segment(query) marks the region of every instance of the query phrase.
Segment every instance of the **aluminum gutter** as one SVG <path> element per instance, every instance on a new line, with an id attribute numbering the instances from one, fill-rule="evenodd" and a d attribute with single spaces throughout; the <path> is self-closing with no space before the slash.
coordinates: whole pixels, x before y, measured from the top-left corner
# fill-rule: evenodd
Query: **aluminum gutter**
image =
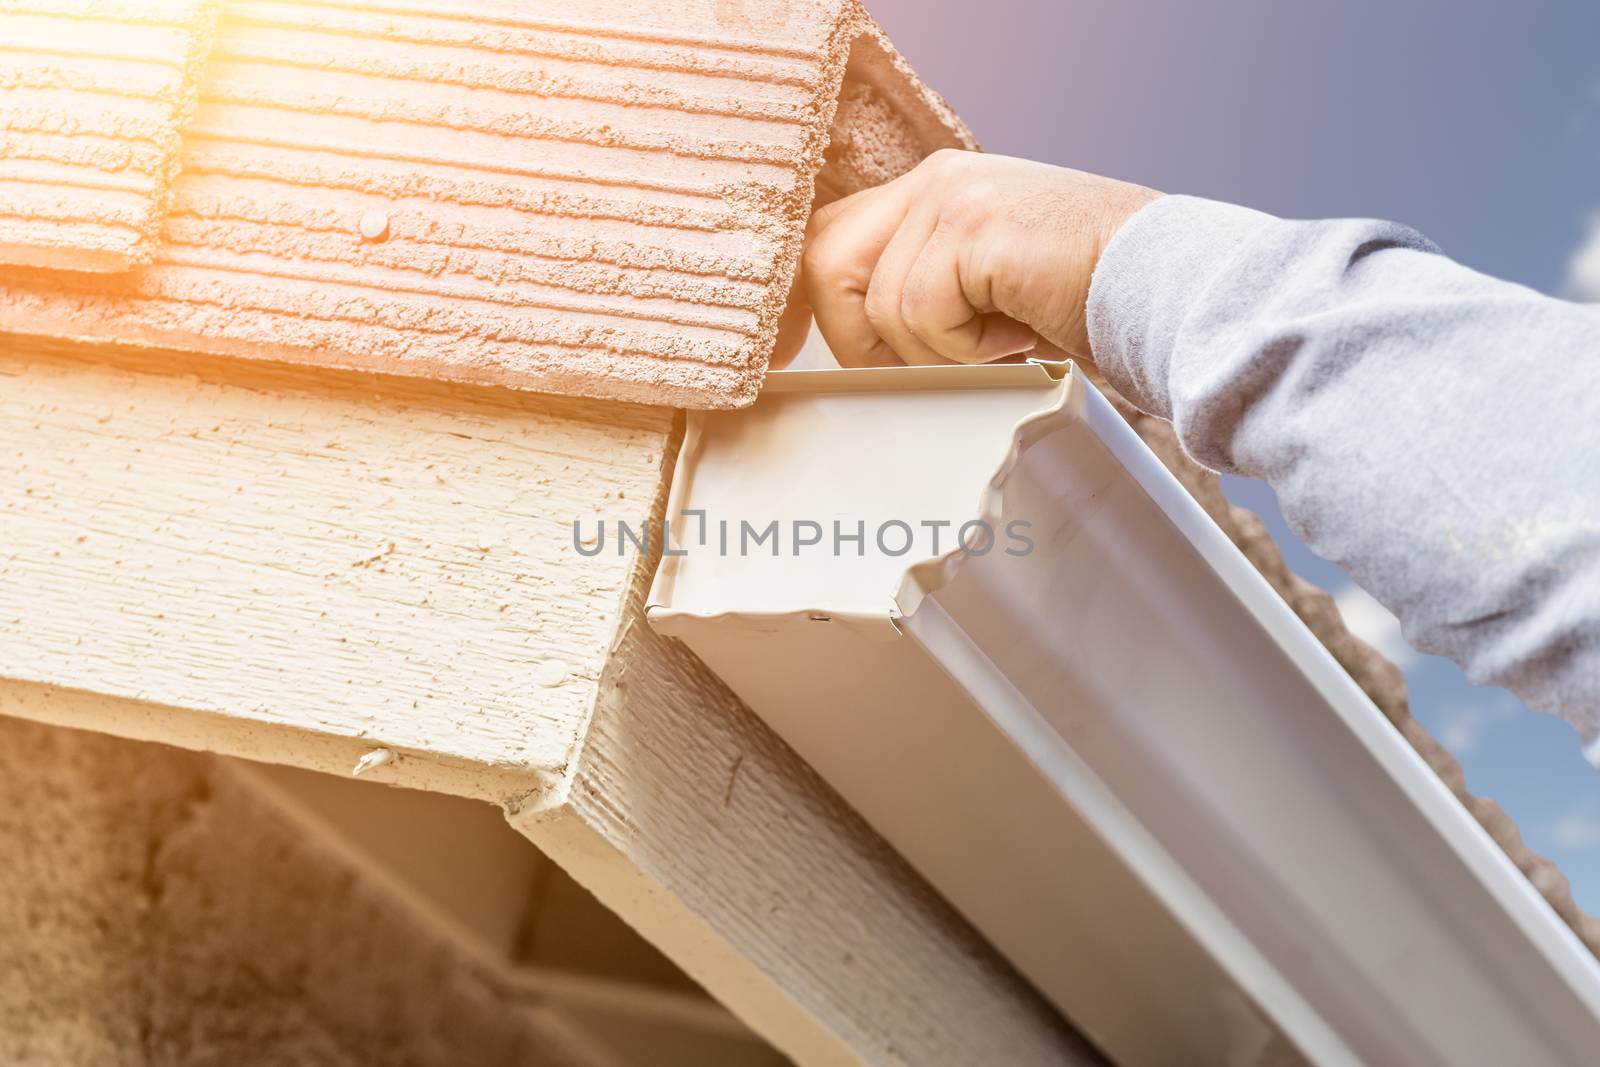
<path id="1" fill-rule="evenodd" d="M 1042 990 L 1119 1064 L 1251 1064 L 1294 1048 L 1310 1063 L 1430 1065 L 1591 1063 L 1600 1044 L 1600 966 L 1500 850 L 1106 401 L 1079 374 L 1025 367 L 794 373 L 747 413 L 703 413 L 680 459 L 671 508 L 750 518 L 869 514 L 1031 523 L 1034 551 L 943 554 L 913 564 L 891 555 L 689 554 L 666 561 L 652 597 L 651 623 L 686 640 Z"/>

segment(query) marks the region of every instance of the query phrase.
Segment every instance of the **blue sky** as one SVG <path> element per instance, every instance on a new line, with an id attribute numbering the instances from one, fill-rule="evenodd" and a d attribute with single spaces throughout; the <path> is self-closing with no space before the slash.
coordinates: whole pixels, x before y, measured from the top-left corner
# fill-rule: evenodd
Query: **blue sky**
<path id="1" fill-rule="evenodd" d="M 1600 237 L 1588 244 L 1600 198 L 1600 2 L 1482 2 L 1459 0 L 1258 0 L 1200 5 L 1188 0 L 869 0 L 869 6 L 927 81 L 950 99 L 989 150 L 1035 158 L 1143 182 L 1156 188 L 1234 201 L 1290 217 L 1371 216 L 1397 219 L 1424 231 L 1454 257 L 1477 269 L 1551 292 L 1600 298 Z M 1388 618 L 1335 567 L 1294 542 L 1265 486 L 1231 479 L 1230 496 L 1264 516 L 1299 574 L 1339 595 L 1351 621 L 1403 663 L 1416 715 L 1462 761 L 1472 790 L 1495 798 L 1512 814 L 1532 846 L 1561 865 L 1586 911 L 1600 915 L 1600 775 L 1583 760 L 1573 731 L 1557 720 L 1530 712 L 1504 691 L 1473 688 L 1450 662 L 1409 652 Z"/>

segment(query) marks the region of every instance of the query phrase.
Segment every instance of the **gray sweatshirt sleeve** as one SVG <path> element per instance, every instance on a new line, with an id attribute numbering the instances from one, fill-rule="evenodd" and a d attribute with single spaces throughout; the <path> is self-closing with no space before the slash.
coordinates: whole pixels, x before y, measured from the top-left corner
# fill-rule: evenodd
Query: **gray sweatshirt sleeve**
<path id="1" fill-rule="evenodd" d="M 1149 204 L 1124 225 L 1100 259 L 1089 296 L 1088 323 L 1095 360 L 1109 382 L 1141 408 L 1172 420 L 1186 450 L 1211 468 L 1261 479 L 1275 488 L 1290 526 L 1317 554 L 1343 565 L 1361 586 L 1396 614 L 1412 646 L 1459 662 L 1474 682 L 1507 687 L 1536 709 L 1557 713 L 1576 725 L 1586 745 L 1600 736 L 1600 308 L 1563 302 L 1471 271 L 1448 259 L 1419 234 L 1395 224 L 1362 220 L 1295 222 L 1216 202 L 1172 195 Z"/>

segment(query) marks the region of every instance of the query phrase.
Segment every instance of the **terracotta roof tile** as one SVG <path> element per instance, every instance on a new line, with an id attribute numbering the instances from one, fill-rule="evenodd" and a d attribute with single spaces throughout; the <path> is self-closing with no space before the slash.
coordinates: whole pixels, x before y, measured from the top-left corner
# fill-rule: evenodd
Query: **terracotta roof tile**
<path id="1" fill-rule="evenodd" d="M 193 107 L 196 76 L 208 44 L 217 3 L 213 0 L 0 0 L 0 254 L 0 263 L 96 271 L 121 270 L 152 259 L 179 153 L 181 124 Z"/>
<path id="2" fill-rule="evenodd" d="M 688 406 L 735 406 L 754 399 L 772 345 L 852 41 L 863 18 L 850 0 L 717 0 L 473 2 L 227 0 L 201 84 L 199 108 L 184 138 L 171 206 L 152 264 L 119 276 L 53 275 L 19 269 L 0 273 L 0 329 L 135 342 Z"/>

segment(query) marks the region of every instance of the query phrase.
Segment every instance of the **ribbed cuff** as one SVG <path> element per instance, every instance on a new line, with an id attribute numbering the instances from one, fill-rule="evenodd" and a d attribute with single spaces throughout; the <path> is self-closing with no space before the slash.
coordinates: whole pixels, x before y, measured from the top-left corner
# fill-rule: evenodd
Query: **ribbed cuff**
<path id="1" fill-rule="evenodd" d="M 1103 252 L 1093 276 L 1087 303 L 1087 327 L 1094 360 L 1106 380 L 1136 406 L 1162 418 L 1171 418 L 1170 365 L 1182 325 L 1226 267 L 1258 231 L 1278 220 L 1261 212 L 1195 197 L 1171 195 L 1150 202 L 1126 221 Z"/>

